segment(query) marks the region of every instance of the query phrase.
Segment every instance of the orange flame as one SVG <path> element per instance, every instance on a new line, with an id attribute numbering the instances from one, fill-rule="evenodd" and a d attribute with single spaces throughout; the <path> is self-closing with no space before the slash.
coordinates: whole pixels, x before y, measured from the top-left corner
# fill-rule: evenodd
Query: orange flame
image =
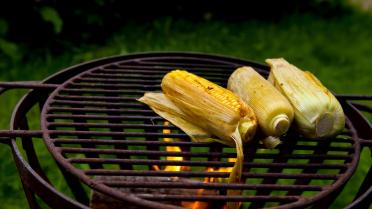
<path id="1" fill-rule="evenodd" d="M 207 209 L 209 205 L 208 202 L 205 202 L 197 201 L 193 203 L 191 209 Z M 213 182 L 215 181 L 214 177 L 206 177 L 205 176 L 204 183 Z M 202 195 L 205 191 L 205 189 L 199 189 L 197 192 L 198 195 Z M 215 170 L 212 168 L 207 168 L 206 172 L 212 172 Z"/>
<path id="2" fill-rule="evenodd" d="M 166 166 L 164 170 L 165 171 L 180 171 L 184 170 L 184 167 L 182 166 Z M 176 146 L 167 146 L 166 149 L 167 152 L 180 152 L 182 151 L 180 147 Z M 173 161 L 183 161 L 183 157 L 179 156 L 168 156 L 167 155 L 166 160 Z M 171 130 L 169 129 L 163 129 L 163 134 L 170 134 L 171 132 Z M 167 142 L 171 142 L 174 141 L 170 138 L 164 138 L 164 141 Z M 165 121 L 164 124 L 165 126 L 169 126 L 169 122 Z"/>
<path id="3" fill-rule="evenodd" d="M 182 206 L 189 209 L 207 209 L 210 207 L 209 206 L 208 202 L 196 201 L 194 202 L 182 202 Z M 164 171 L 172 171 L 174 172 L 188 170 L 189 168 L 190 167 L 180 166 L 169 166 L 169 165 L 164 168 Z M 210 167 L 205 170 L 208 172 L 225 172 L 229 173 L 232 172 L 233 167 L 223 167 L 218 169 L 210 168 Z M 205 183 L 214 182 L 223 182 L 224 180 L 223 178 L 205 177 L 203 182 Z M 180 147 L 176 146 L 167 146 L 166 149 L 167 152 L 180 152 L 182 151 Z M 175 161 L 182 161 L 184 157 L 178 156 L 168 156 L 167 155 L 166 160 Z M 198 189 L 197 194 L 197 195 L 201 195 L 205 193 L 205 189 Z M 163 134 L 169 134 L 171 133 L 171 129 L 163 129 Z M 161 170 L 159 166 L 158 165 L 154 165 L 152 166 L 155 171 L 159 171 Z M 171 138 L 164 138 L 165 143 L 166 142 L 171 142 L 174 140 Z M 228 158 L 228 162 L 235 162 L 237 158 Z M 169 122 L 165 121 L 164 124 L 165 126 L 169 126 Z M 227 209 L 227 205 L 223 205 L 223 209 Z"/>

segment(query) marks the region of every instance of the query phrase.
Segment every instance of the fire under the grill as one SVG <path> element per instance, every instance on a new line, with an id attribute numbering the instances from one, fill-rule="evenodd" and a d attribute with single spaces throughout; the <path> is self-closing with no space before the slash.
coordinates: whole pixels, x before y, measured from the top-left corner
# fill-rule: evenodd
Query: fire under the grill
<path id="1" fill-rule="evenodd" d="M 234 148 L 215 143 L 192 142 L 182 131 L 165 121 L 146 106 L 136 101 L 144 92 L 160 90 L 160 80 L 165 73 L 176 68 L 184 68 L 221 85 L 225 86 L 229 74 L 237 67 L 244 65 L 252 66 L 262 75 L 267 76 L 269 67 L 254 62 L 212 55 L 185 53 L 152 53 L 109 58 L 75 66 L 50 77 L 41 83 L 33 82 L 0 84 L 1 92 L 14 88 L 28 88 L 32 89 L 15 109 L 10 131 L 0 131 L 0 141 L 9 144 L 12 148 L 28 200 L 31 208 L 38 208 L 36 195 L 53 208 L 178 208 L 207 209 L 211 208 L 224 209 L 227 202 L 239 202 L 243 208 L 261 208 L 265 207 L 288 208 L 304 208 L 310 206 L 317 208 L 327 208 L 335 199 L 353 173 L 358 163 L 361 148 L 370 146 L 371 125 L 359 111 L 372 112 L 369 106 L 351 103 L 351 100 L 367 100 L 372 98 L 360 96 L 338 96 L 348 117 L 345 131 L 336 137 L 325 139 L 305 139 L 290 132 L 282 139 L 283 143 L 274 149 L 265 149 L 259 144 L 246 144 L 242 183 L 227 183 L 227 179 L 234 163 L 236 155 Z M 68 197 L 52 188 L 53 183 L 46 175 L 40 164 L 31 138 L 42 138 L 51 154 L 57 162 L 69 188 L 72 190 L 73 198 Z M 41 118 L 41 130 L 28 131 L 26 113 L 38 103 L 42 107 Z M 352 203 L 349 207 L 369 205 L 370 201 L 362 195 L 371 195 L 369 182 L 365 180 L 356 199 L 361 201 Z M 24 160 L 14 137 L 20 137 L 28 160 Z M 227 190 L 237 190 L 242 191 L 240 195 L 227 195 Z M 372 171 L 368 174 L 372 179 Z"/>

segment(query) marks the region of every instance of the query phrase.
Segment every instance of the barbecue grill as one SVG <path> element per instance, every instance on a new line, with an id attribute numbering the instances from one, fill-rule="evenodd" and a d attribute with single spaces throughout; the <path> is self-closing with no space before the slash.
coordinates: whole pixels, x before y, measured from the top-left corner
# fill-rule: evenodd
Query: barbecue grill
<path id="1" fill-rule="evenodd" d="M 235 149 L 220 144 L 192 142 L 189 137 L 177 128 L 168 124 L 146 106 L 136 101 L 146 91 L 159 91 L 162 76 L 167 72 L 176 68 L 182 68 L 208 79 L 225 87 L 228 77 L 235 68 L 245 65 L 251 66 L 264 76 L 268 76 L 268 66 L 255 62 L 221 56 L 192 53 L 145 53 L 106 58 L 77 65 L 59 72 L 40 82 L 0 82 L 0 93 L 13 89 L 30 89 L 15 108 L 10 123 L 10 130 L 0 131 L 0 142 L 10 145 L 30 208 L 40 208 L 38 197 L 52 208 L 96 208 L 97 196 L 105 200 L 109 199 L 134 208 L 183 208 L 187 204 L 204 203 L 210 208 L 221 208 L 227 202 L 241 202 L 243 208 L 261 208 L 265 207 L 286 208 L 328 208 L 339 194 L 355 170 L 358 163 L 361 150 L 372 146 L 372 131 L 371 124 L 363 114 L 372 112 L 372 108 L 357 101 L 372 100 L 372 96 L 350 95 L 337 95 L 347 116 L 345 130 L 336 137 L 324 139 L 305 139 L 290 131 L 282 140 L 284 142 L 275 149 L 263 149 L 261 144 L 250 144 L 245 146 L 245 154 L 243 182 L 231 184 L 212 181 L 212 179 L 227 179 L 229 172 L 222 172 L 218 169 L 232 167 L 234 163 L 228 160 L 235 157 Z M 54 188 L 52 180 L 48 179 L 41 165 L 43 159 L 38 158 L 34 143 L 37 139 L 44 141 L 48 150 L 57 163 L 62 174 L 73 195 L 70 197 Z M 367 208 L 371 204 L 372 192 L 372 169 L 370 169 L 354 200 L 347 208 Z M 35 106 L 40 106 L 40 130 L 29 130 L 27 113 Z M 228 189 L 240 190 L 242 195 L 227 195 Z M 168 151 L 166 147 L 178 147 L 179 151 Z M 179 170 L 167 170 L 166 167 L 183 167 Z M 17 139 L 22 143 L 22 148 L 17 143 Z"/>

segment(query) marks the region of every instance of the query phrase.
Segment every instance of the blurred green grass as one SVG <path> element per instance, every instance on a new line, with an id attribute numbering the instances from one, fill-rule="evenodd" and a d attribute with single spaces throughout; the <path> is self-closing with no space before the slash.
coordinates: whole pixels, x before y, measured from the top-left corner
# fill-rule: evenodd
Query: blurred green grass
<path id="1" fill-rule="evenodd" d="M 162 18 L 141 24 L 134 22 L 129 23 L 118 32 L 106 40 L 104 44 L 100 45 L 89 43 L 82 43 L 77 46 L 71 46 L 69 51 L 59 55 L 43 54 L 38 53 L 28 61 L 6 65 L 4 60 L 0 66 L 0 80 L 4 81 L 27 80 L 40 80 L 63 68 L 89 60 L 106 56 L 147 51 L 193 51 L 225 55 L 264 62 L 265 58 L 274 57 L 283 57 L 303 69 L 312 71 L 328 87 L 337 93 L 347 93 L 372 94 L 371 84 L 372 80 L 372 38 L 372 17 L 366 14 L 354 13 L 344 16 L 326 19 L 308 14 L 301 14 L 291 15 L 273 22 L 259 21 L 255 20 L 235 22 L 228 22 L 209 20 L 198 22 L 170 18 Z M 9 150 L 6 146 L 0 145 L 0 194 L 1 208 L 26 208 L 26 202 L 17 172 Z M 361 181 L 372 163 L 369 151 L 364 150 L 357 172 L 348 184 L 346 189 L 336 201 L 331 208 L 341 208 L 351 201 Z M 0 98 L 0 129 L 7 129 L 10 112 L 16 102 L 25 91 L 16 91 L 16 93 L 8 93 Z M 51 178 L 56 180 L 58 189 L 66 191 L 65 187 L 58 179 L 60 175 L 53 170 L 54 162 L 46 160 L 44 167 Z M 43 144 L 39 142 L 37 149 L 42 150 L 41 155 L 43 159 L 49 158 Z M 33 121 L 32 127 L 38 129 L 38 121 Z M 37 119 L 36 110 L 33 114 Z"/>

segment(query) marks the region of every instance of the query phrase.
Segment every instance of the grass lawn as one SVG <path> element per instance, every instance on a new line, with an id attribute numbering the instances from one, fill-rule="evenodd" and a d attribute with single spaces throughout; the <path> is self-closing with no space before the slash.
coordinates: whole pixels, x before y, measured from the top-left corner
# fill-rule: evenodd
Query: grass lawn
<path id="1" fill-rule="evenodd" d="M 147 51 L 193 51 L 227 55 L 263 62 L 265 58 L 274 57 L 284 57 L 291 62 L 304 69 L 314 72 L 324 84 L 337 93 L 349 93 L 372 94 L 372 27 L 372 17 L 364 14 L 353 14 L 337 18 L 325 19 L 311 15 L 302 14 L 300 15 L 291 15 L 275 22 L 264 22 L 255 20 L 238 22 L 225 22 L 211 20 L 197 23 L 186 20 L 175 20 L 171 18 L 161 18 L 145 24 L 129 23 L 118 32 L 114 34 L 101 45 L 82 43 L 78 46 L 72 46 L 70 50 L 58 56 L 46 54 L 23 63 L 16 63 L 10 66 L 0 65 L 0 80 L 4 81 L 23 80 L 40 80 L 53 73 L 68 66 L 96 58 L 113 55 Z M 9 148 L 0 144 L 0 208 L 24 209 L 27 204 Z M 353 196 L 372 162 L 369 150 L 364 150 L 361 161 L 356 174 L 348 184 L 346 189 L 331 208 L 341 208 L 346 204 L 352 201 Z M 0 128 L 4 129 L 8 128 L 9 112 L 24 91 L 17 91 L 16 94 L 6 94 L 0 98 Z M 42 144 L 38 144 L 38 149 L 42 150 L 41 155 L 47 162 L 44 166 L 52 180 L 60 176 L 53 171 L 54 165 L 53 160 L 47 161 L 49 155 Z M 63 191 L 67 188 L 57 182 L 57 187 Z M 31 125 L 37 129 L 39 123 L 35 121 Z"/>

